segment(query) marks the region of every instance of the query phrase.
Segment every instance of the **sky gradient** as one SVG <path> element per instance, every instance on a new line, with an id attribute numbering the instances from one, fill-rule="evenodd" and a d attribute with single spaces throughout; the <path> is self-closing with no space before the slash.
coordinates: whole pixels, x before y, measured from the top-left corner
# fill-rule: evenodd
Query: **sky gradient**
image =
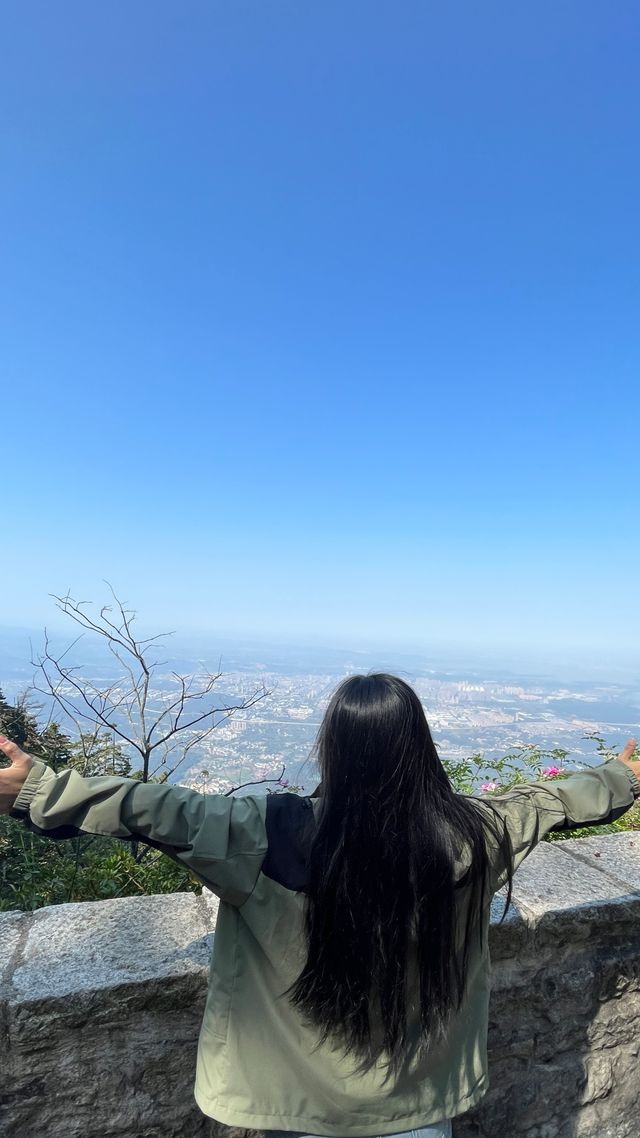
<path id="1" fill-rule="evenodd" d="M 54 4 L 9 0 L 0 15 L 1 213 L 0 339 L 4 553 L 0 575 L 0 624 L 34 626 L 52 617 L 51 592 L 106 599 L 105 577 L 153 625 L 207 633 L 457 643 L 636 651 L 640 641 L 637 596 L 640 241 L 640 17 L 635 3 L 456 4 L 212 0 Z"/>

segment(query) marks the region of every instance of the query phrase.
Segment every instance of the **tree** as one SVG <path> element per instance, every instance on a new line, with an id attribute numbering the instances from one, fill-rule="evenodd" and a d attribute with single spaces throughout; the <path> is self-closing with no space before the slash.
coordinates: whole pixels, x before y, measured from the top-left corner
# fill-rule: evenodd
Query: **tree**
<path id="1" fill-rule="evenodd" d="M 122 755 L 138 759 L 141 781 L 167 781 L 183 763 L 193 749 L 199 747 L 219 725 L 235 713 L 248 710 L 268 693 L 261 684 L 245 696 L 230 702 L 217 699 L 217 688 L 223 672 L 203 673 L 197 679 L 172 671 L 169 684 L 156 685 L 158 673 L 166 663 L 155 656 L 169 633 L 140 639 L 134 631 L 136 613 L 122 602 L 111 589 L 113 603 L 102 606 L 97 616 L 90 615 L 90 602 L 76 601 L 69 595 L 54 598 L 59 610 L 81 628 L 82 632 L 62 654 L 54 655 L 46 630 L 44 652 L 34 662 L 40 678 L 34 689 L 53 700 L 76 728 L 80 740 L 93 740 L 84 756 L 88 767 L 99 743 L 103 745 L 105 737 L 119 741 Z M 87 632 L 99 639 L 116 662 L 120 674 L 115 682 L 102 687 L 83 675 L 80 668 L 68 662 L 68 656 Z"/>
<path id="2" fill-rule="evenodd" d="M 22 748 L 35 755 L 41 751 L 41 742 L 35 715 L 30 710 L 26 696 L 21 696 L 15 706 L 9 704 L 0 689 L 0 730 Z M 3 757 L 3 766 L 7 762 Z"/>
<path id="3" fill-rule="evenodd" d="M 70 755 L 66 765 L 74 768 L 84 777 L 107 774 L 127 777 L 131 775 L 131 762 L 114 736 L 105 731 L 101 733 L 97 728 L 92 732 L 83 732 L 77 741 L 72 742 Z"/>
<path id="4" fill-rule="evenodd" d="M 85 774 L 125 774 L 145 782 L 166 782 L 195 748 L 200 747 L 218 726 L 237 712 L 251 708 L 267 694 L 262 684 L 241 699 L 229 701 L 216 699 L 216 687 L 222 679 L 222 671 L 201 674 L 197 679 L 172 672 L 169 684 L 157 675 L 166 662 L 155 655 L 171 632 L 140 638 L 134 630 L 136 612 L 127 608 L 109 585 L 113 603 L 102 605 L 97 616 L 90 616 L 91 602 L 74 600 L 71 595 L 53 596 L 58 609 L 83 630 L 61 655 L 53 653 L 46 629 L 42 654 L 31 662 L 38 669 L 39 683 L 34 681 L 34 689 L 52 700 L 74 726 L 79 738 L 66 762 Z M 99 686 L 68 659 L 85 634 L 90 634 L 103 644 L 121 672 L 113 683 Z M 158 860 L 157 852 L 132 841 L 131 852 L 135 865 L 154 866 Z M 78 839 L 76 849 L 76 864 L 92 839 Z M 133 771 L 130 756 L 138 761 L 141 767 Z"/>
<path id="5" fill-rule="evenodd" d="M 27 696 L 10 705 L 0 691 L 0 726 L 11 739 L 58 771 L 71 766 L 84 776 L 112 774 L 148 781 L 166 782 L 219 725 L 235 713 L 249 709 L 267 694 L 261 685 L 233 700 L 217 696 L 223 672 L 202 673 L 196 678 L 172 672 L 167 679 L 159 652 L 167 634 L 141 638 L 134 631 L 136 614 L 111 591 L 113 602 L 92 615 L 89 604 L 67 596 L 54 598 L 60 611 L 81 627 L 80 635 L 59 655 L 54 654 L 46 630 L 44 652 L 32 661 L 38 671 L 32 690 L 46 696 L 51 713 L 55 707 L 75 729 L 72 741 L 52 719 L 41 728 Z M 6 816 L 0 820 L 0 909 L 31 909 L 62 902 L 190 890 L 199 892 L 201 887 L 184 866 L 176 864 L 155 849 L 108 838 L 87 835 L 52 843 L 25 829 L 21 823 Z M 71 661 L 83 636 L 89 634 L 103 644 L 116 664 L 117 678 L 106 684 L 91 680 Z M 255 781 L 285 787 L 282 775 Z"/>
<path id="6" fill-rule="evenodd" d="M 0 912 L 18 909 L 31 910 L 47 905 L 73 901 L 97 900 L 122 896 L 181 891 L 200 891 L 200 886 L 185 867 L 177 865 L 156 851 L 146 849 L 139 858 L 130 845 L 111 838 L 83 836 L 53 842 L 25 828 L 22 822 L 3 815 L 0 819 Z M 41 729 L 25 695 L 12 706 L 0 691 L 0 729 L 32 754 L 46 762 L 57 772 L 64 767 L 75 767 L 83 775 L 128 774 L 130 765 L 116 741 L 99 732 L 86 733 L 74 743 L 52 721 Z"/>
<path id="7" fill-rule="evenodd" d="M 39 757 L 43 758 L 57 772 L 72 764 L 75 746 L 66 734 L 61 731 L 57 723 L 51 721 L 39 734 Z"/>

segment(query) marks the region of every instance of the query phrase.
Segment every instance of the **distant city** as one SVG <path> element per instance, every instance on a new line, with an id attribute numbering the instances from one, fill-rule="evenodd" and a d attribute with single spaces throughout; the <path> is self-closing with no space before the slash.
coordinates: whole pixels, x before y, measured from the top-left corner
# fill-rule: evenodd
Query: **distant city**
<path id="1" fill-rule="evenodd" d="M 575 761 L 589 762 L 596 754 L 594 742 L 585 736 L 599 733 L 615 748 L 640 731 L 640 705 L 632 702 L 633 694 L 613 686 L 576 690 L 559 686 L 501 684 L 493 680 L 476 682 L 431 676 L 407 676 L 421 697 L 441 757 L 456 760 L 480 753 L 488 759 L 507 753 L 514 745 L 536 744 L 545 749 L 560 748 L 568 750 Z M 317 780 L 317 771 L 309 756 L 329 696 L 343 675 L 329 672 L 289 676 L 264 673 L 263 677 L 270 694 L 251 712 L 239 715 L 217 729 L 187 773 L 190 783 L 204 780 L 212 790 L 225 790 L 248 779 L 276 775 L 284 765 L 287 780 L 310 790 Z M 238 673 L 227 678 L 229 690 L 248 691 L 247 673 Z"/>
<path id="2" fill-rule="evenodd" d="M 317 772 L 312 757 L 314 738 L 331 694 L 342 678 L 357 671 L 393 670 L 413 684 L 423 703 L 441 757 L 457 761 L 480 752 L 488 761 L 522 744 L 535 744 L 545 749 L 565 748 L 573 761 L 590 763 L 598 756 L 591 734 L 601 734 L 610 746 L 618 749 L 629 737 L 640 734 L 640 684 L 637 674 L 617 675 L 615 680 L 565 676 L 519 673 L 512 661 L 477 661 L 471 665 L 420 658 L 419 653 L 388 652 L 382 659 L 364 651 L 243 644 L 224 647 L 219 693 L 221 702 L 243 700 L 262 684 L 267 692 L 253 707 L 221 723 L 209 737 L 191 751 L 171 780 L 212 792 L 224 792 L 249 781 L 280 777 L 308 792 L 317 784 Z M 201 642 L 167 642 L 173 657 L 165 659 L 153 680 L 158 698 L 176 673 L 196 679 L 207 670 L 218 670 L 219 658 L 203 655 Z M 27 690 L 31 672 L 26 634 L 12 633 L 2 637 L 0 652 L 0 685 L 9 699 Z M 96 683 L 118 683 L 117 673 L 107 670 L 105 656 L 93 655 L 89 641 L 79 650 L 78 661 Z"/>

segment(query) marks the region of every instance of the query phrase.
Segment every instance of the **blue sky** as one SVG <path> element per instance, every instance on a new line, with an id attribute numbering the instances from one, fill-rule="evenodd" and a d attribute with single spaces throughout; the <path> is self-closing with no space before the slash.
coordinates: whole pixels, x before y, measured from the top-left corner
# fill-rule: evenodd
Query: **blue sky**
<path id="1" fill-rule="evenodd" d="M 640 15 L 632 2 L 494 3 L 228 1 L 57 3 L 8 0 L 0 18 L 0 208 L 2 219 L 0 294 L 4 537 L 0 622 L 37 626 L 52 616 L 51 591 L 102 599 L 105 577 L 154 625 L 201 631 L 339 639 L 585 647 L 610 652 L 637 649 L 640 229 L 639 219 Z"/>

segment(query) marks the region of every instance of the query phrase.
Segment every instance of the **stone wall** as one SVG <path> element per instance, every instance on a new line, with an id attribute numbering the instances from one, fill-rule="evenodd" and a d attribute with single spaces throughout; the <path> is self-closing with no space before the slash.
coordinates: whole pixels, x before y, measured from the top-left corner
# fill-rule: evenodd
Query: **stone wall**
<path id="1" fill-rule="evenodd" d="M 0 1135 L 9 1138 L 203 1138 L 211 1131 L 193 1102 L 192 1091 L 196 1044 L 215 918 L 215 899 L 186 894 L 54 907 L 31 914 L 0 914 Z M 491 1090 L 479 1109 L 455 1123 L 455 1138 L 640 1138 L 640 835 L 622 834 L 539 846 L 515 877 L 513 909 L 505 922 L 499 925 L 500 903 L 492 929 L 493 991 L 490 1020 Z"/>

